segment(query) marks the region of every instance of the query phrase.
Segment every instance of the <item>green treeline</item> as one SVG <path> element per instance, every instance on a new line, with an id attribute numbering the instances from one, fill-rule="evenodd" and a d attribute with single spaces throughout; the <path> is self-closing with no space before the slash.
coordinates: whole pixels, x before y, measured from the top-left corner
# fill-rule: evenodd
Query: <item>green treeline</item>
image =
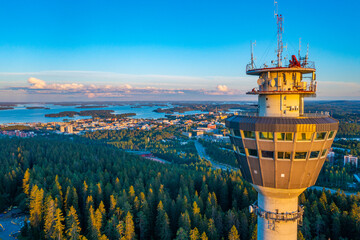
<path id="1" fill-rule="evenodd" d="M 356 239 L 360 239 L 360 209 L 359 204 L 360 198 L 360 194 L 348 196 L 338 190 L 336 194 L 332 194 L 328 191 L 323 192 L 314 190 L 308 190 L 299 196 L 299 204 L 303 205 L 305 209 L 303 224 L 300 228 L 303 238 L 297 238 L 300 239 L 321 239 L 325 240 L 330 239 L 335 240 Z"/>
<path id="2" fill-rule="evenodd" d="M 339 128 L 337 136 L 340 137 L 360 137 L 360 125 L 357 123 L 342 123 L 342 121 L 339 125 Z"/>
<path id="3" fill-rule="evenodd" d="M 221 143 L 205 141 L 206 140 L 199 139 L 199 142 L 205 147 L 206 151 L 206 152 L 214 161 L 232 166 L 232 167 L 239 168 L 240 164 L 238 162 L 236 158 L 233 150 L 231 150 L 231 144 L 225 143 Z"/>
<path id="4" fill-rule="evenodd" d="M 193 142 L 186 142 L 181 134 L 180 128 L 177 126 L 171 126 L 161 129 L 157 129 L 149 131 L 143 130 L 130 130 L 126 129 L 120 130 L 104 130 L 92 132 L 86 132 L 83 137 L 93 140 L 100 140 L 121 149 L 136 150 L 146 150 L 151 151 L 154 155 L 158 157 L 174 163 L 185 164 L 196 163 L 199 159 L 195 146 Z"/>
<path id="5" fill-rule="evenodd" d="M 32 139 L 5 138 L 0 140 L 0 211 L 14 204 L 27 212 L 30 223 L 24 226 L 21 239 L 199 239 L 231 239 L 251 240 L 256 239 L 256 215 L 248 213 L 248 206 L 255 201 L 257 195 L 251 185 L 243 181 L 239 172 L 227 172 L 219 170 L 213 170 L 202 161 L 189 164 L 163 164 L 149 161 L 140 157 L 128 154 L 111 145 L 83 138 L 59 137 L 40 137 Z M 360 195 L 347 196 L 339 191 L 335 194 L 313 190 L 308 190 L 299 197 L 299 203 L 305 206 L 304 224 L 299 228 L 299 239 L 360 239 Z"/>
<path id="6" fill-rule="evenodd" d="M 256 218 L 248 212 L 248 205 L 256 199 L 256 193 L 250 185 L 242 181 L 239 172 L 228 173 L 212 170 L 203 163 L 186 166 L 160 164 L 127 154 L 111 146 L 95 144 L 44 139 L 14 139 L 0 139 L 1 154 L 0 199 L 2 209 L 12 204 L 17 205 L 29 212 L 30 224 L 26 224 L 22 232 L 23 239 L 170 239 L 240 239 L 250 239 L 255 229 Z"/>
<path id="7" fill-rule="evenodd" d="M 316 185 L 321 186 L 333 188 L 339 188 L 344 190 L 349 189 L 349 183 L 353 183 L 354 175 L 356 169 L 349 164 L 343 167 L 338 165 L 332 166 L 329 162 L 325 162 L 324 166 L 323 167 L 316 183 Z"/>

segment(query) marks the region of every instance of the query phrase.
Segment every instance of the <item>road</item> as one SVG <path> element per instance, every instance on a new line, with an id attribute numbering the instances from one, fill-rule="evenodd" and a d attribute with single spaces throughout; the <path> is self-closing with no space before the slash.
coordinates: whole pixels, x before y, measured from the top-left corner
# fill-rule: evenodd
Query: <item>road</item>
<path id="1" fill-rule="evenodd" d="M 207 155 L 205 149 L 201 143 L 196 140 L 195 139 L 194 143 L 199 156 L 204 159 L 210 161 L 213 167 L 213 168 L 217 169 L 228 170 L 232 170 L 236 171 L 240 169 L 236 168 L 235 168 L 226 164 L 222 164 L 214 161 Z"/>
<path id="2" fill-rule="evenodd" d="M 334 194 L 338 191 L 336 190 L 324 187 L 318 186 L 313 186 L 308 189 L 314 189 L 322 191 L 324 188 L 327 192 L 328 189 L 332 194 Z M 357 191 L 356 193 L 348 192 L 344 191 L 344 193 L 346 196 L 357 195 Z"/>

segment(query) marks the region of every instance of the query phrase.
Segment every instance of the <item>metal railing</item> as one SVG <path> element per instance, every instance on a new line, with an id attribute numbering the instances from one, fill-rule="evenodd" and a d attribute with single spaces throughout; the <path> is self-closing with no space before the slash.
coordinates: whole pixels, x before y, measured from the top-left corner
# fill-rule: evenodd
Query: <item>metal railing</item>
<path id="1" fill-rule="evenodd" d="M 256 65 L 250 63 L 246 65 L 246 71 L 249 71 L 259 69 L 274 68 L 278 67 L 275 63 L 269 64 L 271 65 L 264 64 L 259 67 L 256 67 Z M 315 62 L 311 61 L 306 61 L 302 60 L 298 62 L 300 62 L 301 68 L 306 68 L 315 69 Z M 290 64 L 284 64 L 280 67 L 285 68 L 289 68 L 291 67 Z"/>
<path id="2" fill-rule="evenodd" d="M 249 211 L 255 213 L 256 215 L 269 221 L 273 221 L 278 222 L 283 221 L 287 222 L 288 221 L 298 221 L 301 225 L 302 221 L 304 211 L 304 207 L 302 206 L 298 206 L 298 210 L 297 211 L 289 212 L 273 212 L 264 210 L 259 207 L 256 200 L 256 202 L 249 207 Z"/>
<path id="3" fill-rule="evenodd" d="M 315 117 L 325 117 L 330 116 L 330 113 L 326 111 L 323 111 L 319 112 L 310 113 L 305 113 L 298 115 L 301 117 L 310 117 L 308 118 Z M 234 115 L 241 116 L 255 117 L 259 117 L 259 113 L 257 112 L 250 112 L 242 111 L 240 112 L 235 112 Z"/>

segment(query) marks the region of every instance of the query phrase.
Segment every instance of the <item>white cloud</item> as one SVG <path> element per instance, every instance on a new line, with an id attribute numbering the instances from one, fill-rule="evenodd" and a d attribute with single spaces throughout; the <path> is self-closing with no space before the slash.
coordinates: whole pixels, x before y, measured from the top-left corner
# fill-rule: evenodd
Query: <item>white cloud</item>
<path id="1" fill-rule="evenodd" d="M 233 95 L 240 92 L 235 90 L 230 91 L 226 85 L 217 85 L 216 90 L 197 89 L 189 88 L 161 88 L 152 86 L 134 87 L 130 84 L 114 85 L 101 85 L 91 84 L 87 85 L 76 83 L 52 83 L 50 84 L 38 78 L 31 77 L 27 80 L 30 86 L 20 87 L 13 87 L 9 89 L 25 91 L 30 94 L 59 94 L 87 96 L 89 98 L 107 98 L 130 97 L 136 96 L 140 99 L 145 95 L 161 96 L 161 97 L 173 95 L 201 96 L 208 95 L 208 96 L 223 95 Z"/>
<path id="2" fill-rule="evenodd" d="M 227 92 L 229 90 L 227 86 L 225 85 L 217 85 L 217 90 L 223 92 Z"/>
<path id="3" fill-rule="evenodd" d="M 29 82 L 31 86 L 29 87 L 32 89 L 43 89 L 47 86 L 46 85 L 45 81 L 32 77 L 31 76 L 28 80 L 28 84 Z"/>
<path id="4" fill-rule="evenodd" d="M 30 77 L 28 80 L 28 83 L 30 83 L 30 89 L 36 89 L 41 90 L 39 89 L 52 90 L 61 90 L 59 91 L 66 90 L 76 90 L 84 88 L 84 86 L 85 85 L 76 83 L 56 84 L 48 84 L 44 81 L 40 79 L 34 77 Z"/>

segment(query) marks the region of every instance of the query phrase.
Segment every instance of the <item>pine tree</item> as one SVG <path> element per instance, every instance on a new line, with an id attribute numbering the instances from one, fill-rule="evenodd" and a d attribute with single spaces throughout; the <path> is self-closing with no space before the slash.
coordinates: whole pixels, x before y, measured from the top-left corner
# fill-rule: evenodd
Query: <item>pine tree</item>
<path id="1" fill-rule="evenodd" d="M 49 239 L 53 237 L 54 236 L 55 228 L 55 210 L 56 212 L 55 204 L 54 200 L 53 200 L 50 195 L 46 200 L 45 214 L 45 218 L 44 227 L 45 237 Z"/>
<path id="2" fill-rule="evenodd" d="M 55 185 L 53 187 L 53 195 L 55 199 L 59 199 L 61 204 L 63 201 L 63 197 L 62 188 L 59 182 L 58 174 L 57 176 L 56 174 L 55 181 Z"/>
<path id="3" fill-rule="evenodd" d="M 80 225 L 80 224 L 75 208 L 72 206 L 71 206 L 67 214 L 66 221 L 67 230 L 66 231 L 66 236 L 67 236 L 69 240 L 74 240 L 79 239 L 81 230 Z"/>
<path id="4" fill-rule="evenodd" d="M 42 219 L 42 213 L 43 197 L 44 193 L 43 189 L 38 189 L 37 185 L 34 185 L 32 189 L 31 188 L 30 199 L 29 207 L 30 211 L 30 216 L 29 221 L 30 219 L 30 224 L 34 227 L 39 227 L 39 225 Z"/>
<path id="5" fill-rule="evenodd" d="M 203 240 L 208 240 L 208 238 L 205 232 L 203 232 L 200 239 Z"/>
<path id="6" fill-rule="evenodd" d="M 162 201 L 160 201 L 157 208 L 158 214 L 157 213 L 156 224 L 156 231 L 157 239 L 166 240 L 171 239 L 171 233 L 169 224 L 169 220 L 168 216 L 163 207 Z"/>
<path id="7" fill-rule="evenodd" d="M 187 210 L 186 209 L 185 213 L 181 213 L 181 215 L 179 219 L 179 227 L 183 228 L 187 233 L 190 232 L 191 228 L 191 222 L 190 217 Z"/>
<path id="8" fill-rule="evenodd" d="M 188 234 L 184 229 L 180 227 L 177 232 L 176 235 L 176 236 L 175 240 L 188 240 L 189 238 L 188 239 Z"/>
<path id="9" fill-rule="evenodd" d="M 217 240 L 218 238 L 217 229 L 216 229 L 214 220 L 211 217 L 208 222 L 208 229 L 207 227 L 208 231 L 209 239 L 212 240 Z"/>
<path id="10" fill-rule="evenodd" d="M 110 215 L 114 214 L 116 207 L 117 203 L 115 198 L 114 195 L 110 195 L 110 202 L 109 213 Z"/>
<path id="11" fill-rule="evenodd" d="M 189 236 L 190 240 L 199 240 L 200 238 L 200 234 L 197 228 L 195 227 L 194 229 L 190 230 Z"/>
<path id="12" fill-rule="evenodd" d="M 126 240 L 130 240 L 134 239 L 135 235 L 135 232 L 133 218 L 132 214 L 129 212 L 127 212 L 125 224 L 125 238 Z"/>
<path id="13" fill-rule="evenodd" d="M 99 235 L 100 237 L 101 235 L 101 231 L 103 220 L 103 215 L 99 207 L 95 212 L 95 220 L 94 225 Z"/>
<path id="14" fill-rule="evenodd" d="M 116 226 L 116 230 L 120 240 L 121 237 L 121 240 L 124 236 L 124 223 L 123 221 L 119 221 L 119 222 Z"/>
<path id="15" fill-rule="evenodd" d="M 195 227 L 199 227 L 200 223 L 201 216 L 200 213 L 200 208 L 199 208 L 197 203 L 195 200 L 193 203 L 193 209 L 192 207 L 193 215 L 193 224 Z"/>
<path id="16" fill-rule="evenodd" d="M 240 240 L 240 238 L 237 230 L 234 224 L 230 231 L 228 237 L 229 240 Z"/>
<path id="17" fill-rule="evenodd" d="M 30 179 L 30 173 L 28 168 L 25 172 L 23 180 L 23 189 L 25 194 L 28 195 L 29 195 L 30 191 L 29 192 L 30 185 L 29 187 Z"/>
<path id="18" fill-rule="evenodd" d="M 63 234 L 65 227 L 63 223 L 64 219 L 64 218 L 60 209 L 58 207 L 55 212 L 54 220 L 55 222 L 54 233 L 55 239 L 59 240 L 64 239 L 65 239 Z"/>
<path id="19" fill-rule="evenodd" d="M 100 236 L 100 231 L 99 231 L 97 222 L 96 215 L 94 211 L 94 209 L 92 205 L 90 205 L 89 213 L 88 224 L 88 237 L 90 240 L 94 240 L 98 239 L 101 235 Z"/>
<path id="20" fill-rule="evenodd" d="M 145 212 L 141 211 L 137 214 L 137 223 L 139 227 L 140 236 L 139 234 L 140 239 L 147 239 L 148 237 L 149 224 L 148 221 L 147 216 L 143 213 Z"/>

